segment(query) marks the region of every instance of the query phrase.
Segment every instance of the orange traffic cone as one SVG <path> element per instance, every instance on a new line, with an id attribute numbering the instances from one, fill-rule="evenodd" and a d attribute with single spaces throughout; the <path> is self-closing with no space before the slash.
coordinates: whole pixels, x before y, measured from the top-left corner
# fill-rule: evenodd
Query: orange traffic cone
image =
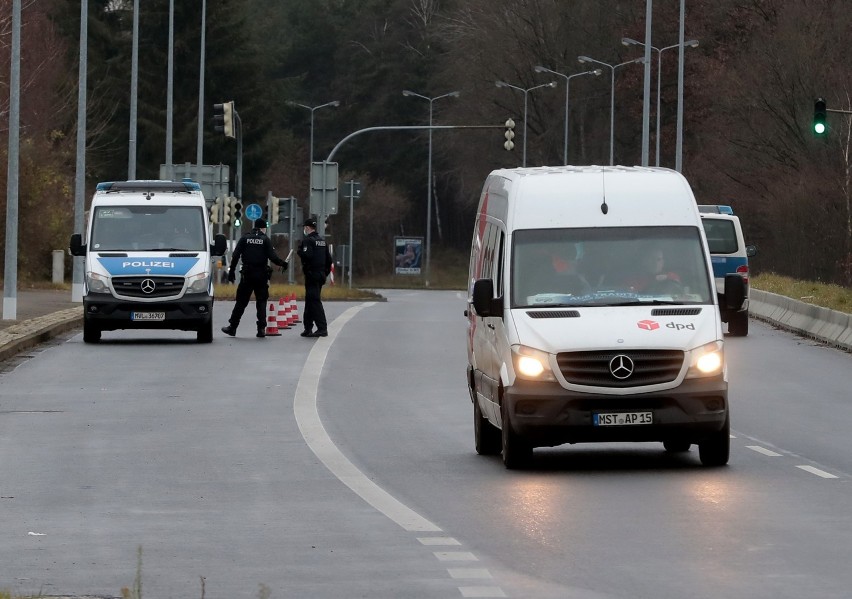
<path id="1" fill-rule="evenodd" d="M 289 305 L 283 297 L 279 299 L 277 311 L 277 323 L 279 328 L 287 329 L 291 328 L 291 324 L 289 322 L 289 314 L 290 309 Z"/>
<path id="2" fill-rule="evenodd" d="M 299 316 L 297 303 L 296 302 L 296 295 L 297 294 L 293 293 L 290 298 L 292 326 L 296 326 L 295 325 L 302 322 Z"/>
<path id="3" fill-rule="evenodd" d="M 267 326 L 265 332 L 265 336 L 280 336 L 281 334 L 278 328 L 276 309 L 274 302 L 270 302 L 269 305 L 267 315 Z"/>

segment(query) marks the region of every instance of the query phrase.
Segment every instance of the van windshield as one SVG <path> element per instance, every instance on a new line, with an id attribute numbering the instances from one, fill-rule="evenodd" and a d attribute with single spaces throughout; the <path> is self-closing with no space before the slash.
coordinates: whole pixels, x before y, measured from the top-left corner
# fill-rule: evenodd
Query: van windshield
<path id="1" fill-rule="evenodd" d="M 202 209 L 197 206 L 97 206 L 94 215 L 90 248 L 95 251 L 205 251 L 204 220 Z"/>
<path id="2" fill-rule="evenodd" d="M 645 304 L 713 304 L 712 291 L 699 231 L 696 227 L 620 227 L 616 228 L 596 228 L 519 230 L 514 233 L 512 242 L 511 301 L 512 308 L 562 305 L 569 306 L 603 306 Z"/>

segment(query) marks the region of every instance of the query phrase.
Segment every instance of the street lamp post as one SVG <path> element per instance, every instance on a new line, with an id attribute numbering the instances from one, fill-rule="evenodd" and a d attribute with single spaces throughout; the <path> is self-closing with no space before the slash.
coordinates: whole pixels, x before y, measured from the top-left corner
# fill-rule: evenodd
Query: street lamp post
<path id="1" fill-rule="evenodd" d="M 291 101 L 285 102 L 289 105 L 304 108 L 310 111 L 310 135 L 309 158 L 309 168 L 308 172 L 310 177 L 314 153 L 314 112 L 322 108 L 331 106 L 336 107 L 340 105 L 339 101 L 336 100 L 315 106 L 311 106 Z M 310 198 L 310 180 L 309 182 L 308 198 Z"/>
<path id="2" fill-rule="evenodd" d="M 447 97 L 457 97 L 461 94 L 458 90 L 434 97 L 430 97 L 407 90 L 403 90 L 402 94 L 406 97 L 417 97 L 429 101 L 429 120 L 428 149 L 427 197 L 427 215 L 426 240 L 425 286 L 429 287 L 430 271 L 431 245 L 431 223 L 432 201 L 432 138 L 433 112 L 433 104 L 435 100 Z"/>
<path id="3" fill-rule="evenodd" d="M 679 47 L 679 43 L 661 48 L 657 48 L 651 45 L 651 49 L 657 52 L 658 58 L 657 89 L 656 124 L 656 166 L 660 166 L 660 121 L 661 75 L 661 64 L 662 52 L 671 49 Z M 645 44 L 636 40 L 629 38 L 622 38 L 622 44 L 626 46 L 633 45 L 644 47 Z M 699 45 L 699 40 L 690 40 L 685 42 L 683 46 L 695 48 Z"/>
<path id="4" fill-rule="evenodd" d="M 527 144 L 527 119 L 528 93 L 533 90 L 545 87 L 556 87 L 557 83 L 554 81 L 548 83 L 542 84 L 528 88 L 522 88 L 502 81 L 498 81 L 494 83 L 498 88 L 506 87 L 511 88 L 521 92 L 524 94 L 524 111 L 523 142 L 523 151 L 522 166 L 526 168 Z"/>
<path id="5" fill-rule="evenodd" d="M 640 64 L 645 62 L 644 56 L 642 57 L 614 65 L 607 63 L 585 56 L 579 56 L 577 60 L 581 63 L 585 63 L 589 62 L 599 64 L 610 69 L 611 73 L 611 102 L 610 145 L 610 165 L 614 165 L 614 110 L 615 88 L 615 70 L 620 67 L 631 64 Z"/>
<path id="6" fill-rule="evenodd" d="M 569 108 L 570 84 L 570 79 L 580 76 L 592 74 L 598 76 L 602 73 L 602 69 L 596 69 L 570 75 L 563 74 L 552 70 L 543 66 L 536 66 L 535 71 L 539 73 L 545 72 L 562 77 L 566 80 L 566 95 L 565 104 L 564 127 L 564 164 L 568 165 L 568 152 Z"/>

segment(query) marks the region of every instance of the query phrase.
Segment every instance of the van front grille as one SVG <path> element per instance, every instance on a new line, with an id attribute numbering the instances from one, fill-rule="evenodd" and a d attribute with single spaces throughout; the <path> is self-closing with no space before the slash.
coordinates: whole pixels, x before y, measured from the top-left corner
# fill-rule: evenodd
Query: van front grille
<path id="1" fill-rule="evenodd" d="M 637 350 L 619 351 L 596 351 L 566 352 L 557 354 L 557 362 L 563 376 L 569 383 L 578 385 L 617 388 L 628 388 L 666 383 L 675 380 L 683 364 L 684 352 L 677 350 Z"/>
<path id="2" fill-rule="evenodd" d="M 184 277 L 156 276 L 125 276 L 123 277 L 113 277 L 112 281 L 116 294 L 120 296 L 138 298 L 156 298 L 173 297 L 179 295 L 184 285 Z"/>

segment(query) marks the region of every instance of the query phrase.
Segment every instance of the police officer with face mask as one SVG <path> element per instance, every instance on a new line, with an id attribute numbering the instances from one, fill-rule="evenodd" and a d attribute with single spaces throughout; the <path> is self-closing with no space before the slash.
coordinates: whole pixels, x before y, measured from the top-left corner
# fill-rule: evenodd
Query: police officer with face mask
<path id="1" fill-rule="evenodd" d="M 239 240 L 233 253 L 227 280 L 234 282 L 237 263 L 242 259 L 241 278 L 236 294 L 236 302 L 229 320 L 229 325 L 220 329 L 227 335 L 234 336 L 242 316 L 253 292 L 256 300 L 257 320 L 257 338 L 265 338 L 266 320 L 265 306 L 269 296 L 268 281 L 272 270 L 268 266 L 268 260 L 286 270 L 289 264 L 280 258 L 276 253 L 269 238 L 265 233 L 267 226 L 265 220 L 259 219 L 254 222 L 253 229 Z"/>
<path id="2" fill-rule="evenodd" d="M 303 337 L 327 337 L 327 321 L 321 299 L 321 289 L 331 271 L 332 259 L 327 243 L 316 231 L 317 221 L 312 218 L 307 218 L 304 223 L 303 232 L 305 236 L 298 249 L 298 254 L 301 260 L 305 281 L 305 305 L 303 321 L 305 330 L 299 335 Z M 317 328 L 313 331 L 314 323 Z"/>

